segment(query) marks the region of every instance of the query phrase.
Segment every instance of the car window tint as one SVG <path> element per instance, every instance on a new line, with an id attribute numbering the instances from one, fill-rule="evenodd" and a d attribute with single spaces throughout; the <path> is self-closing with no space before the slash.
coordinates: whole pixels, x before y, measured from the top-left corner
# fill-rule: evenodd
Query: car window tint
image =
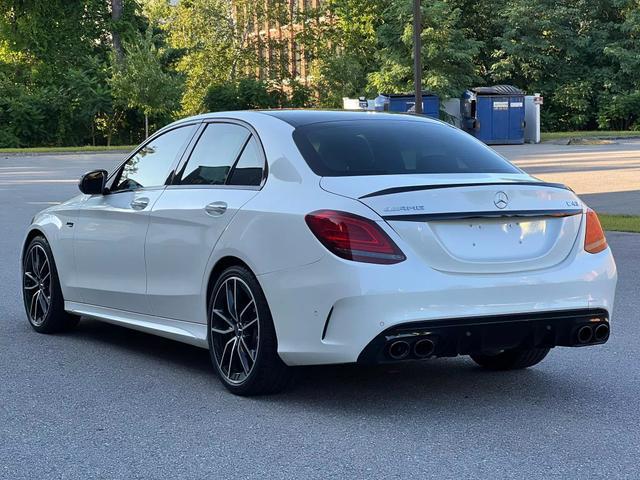
<path id="1" fill-rule="evenodd" d="M 437 123 L 398 119 L 400 120 L 369 120 L 324 122 L 298 127 L 294 132 L 294 140 L 310 168 L 317 174 L 323 176 L 386 175 L 397 174 L 492 173 L 521 173 L 518 169 L 494 151 L 464 132 L 449 126 Z"/>
<path id="2" fill-rule="evenodd" d="M 246 145 L 230 177 L 226 183 L 230 185 L 237 185 L 256 186 L 260 185 L 262 181 L 264 164 L 258 143 L 253 135 Z"/>
<path id="3" fill-rule="evenodd" d="M 245 128 L 236 124 L 224 123 L 213 123 L 208 125 L 200 137 L 185 167 L 180 184 L 186 185 L 225 185 L 228 173 L 238 157 L 251 133 Z"/>
<path id="4" fill-rule="evenodd" d="M 131 158 L 124 164 L 117 182 L 112 191 L 136 189 L 140 188 L 160 186 L 164 185 L 170 173 L 176 157 L 195 129 L 195 124 L 171 130 L 155 138 L 144 146 Z"/>

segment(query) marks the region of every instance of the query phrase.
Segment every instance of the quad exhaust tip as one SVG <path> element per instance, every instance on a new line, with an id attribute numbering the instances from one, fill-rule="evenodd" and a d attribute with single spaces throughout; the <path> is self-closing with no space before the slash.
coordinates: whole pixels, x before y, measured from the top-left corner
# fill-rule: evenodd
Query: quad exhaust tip
<path id="1" fill-rule="evenodd" d="M 410 351 L 410 346 L 407 342 L 402 340 L 398 340 L 391 343 L 388 349 L 388 353 L 391 358 L 395 360 L 399 360 L 403 359 L 407 357 Z"/>
<path id="2" fill-rule="evenodd" d="M 585 325 L 579 329 L 577 334 L 578 342 L 582 344 L 586 344 L 590 342 L 592 340 L 594 333 L 592 327 L 588 325 Z"/>
<path id="3" fill-rule="evenodd" d="M 606 340 L 609 336 L 610 330 L 609 331 L 609 326 L 605 324 L 599 324 L 594 330 L 594 337 L 596 341 L 601 342 Z"/>
<path id="4" fill-rule="evenodd" d="M 582 344 L 586 344 L 594 342 L 603 342 L 608 339 L 610 334 L 610 328 L 606 323 L 602 323 L 594 326 L 589 325 L 585 325 L 580 328 L 577 333 L 577 337 L 578 343 Z"/>
<path id="5" fill-rule="evenodd" d="M 428 339 L 423 339 L 416 342 L 413 347 L 413 352 L 416 357 L 423 358 L 427 357 L 432 355 L 435 349 L 435 344 L 432 340 Z"/>
<path id="6" fill-rule="evenodd" d="M 404 340 L 395 340 L 388 344 L 387 353 L 390 358 L 394 360 L 401 360 L 407 358 L 411 353 L 413 358 L 426 358 L 433 355 L 436 346 L 434 341 L 427 338 L 423 338 L 411 344 Z"/>

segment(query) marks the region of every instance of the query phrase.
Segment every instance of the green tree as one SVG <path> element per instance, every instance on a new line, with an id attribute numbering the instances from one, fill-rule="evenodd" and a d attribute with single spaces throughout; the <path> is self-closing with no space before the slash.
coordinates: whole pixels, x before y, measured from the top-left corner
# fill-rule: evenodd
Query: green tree
<path id="1" fill-rule="evenodd" d="M 311 63 L 311 76 L 313 80 L 313 88 L 321 106 L 330 107 L 341 107 L 343 97 L 359 96 L 371 91 L 368 85 L 367 75 L 376 69 L 378 62 L 376 55 L 378 44 L 376 31 L 383 23 L 382 13 L 386 2 L 382 0 L 329 0 L 322 3 L 318 11 L 310 10 L 300 21 L 304 22 L 304 27 L 298 38 L 306 53 L 307 58 Z M 326 21 L 316 21 L 323 17 Z"/>
<path id="2" fill-rule="evenodd" d="M 165 25 L 170 46 L 183 52 L 175 68 L 185 76 L 185 88 L 182 100 L 182 109 L 184 114 L 193 114 L 201 112 L 204 108 L 203 101 L 210 86 L 219 85 L 233 81 L 246 63 L 248 54 L 244 40 L 248 34 L 249 20 L 242 17 L 242 23 L 233 14 L 231 2 L 224 0 L 183 0 L 173 8 L 170 21 Z"/>
<path id="3" fill-rule="evenodd" d="M 140 35 L 136 42 L 124 44 L 125 57 L 122 65 L 115 65 L 113 75 L 110 82 L 113 91 L 113 95 L 117 102 L 130 108 L 138 109 L 144 114 L 145 132 L 145 137 L 149 136 L 149 116 L 168 113 L 176 109 L 181 93 L 181 81 L 175 74 L 165 71 L 161 62 L 161 54 L 155 45 L 150 31 L 145 35 Z"/>
<path id="4" fill-rule="evenodd" d="M 621 0 L 616 3 L 619 7 L 619 21 L 609 25 L 610 33 L 608 42 L 603 51 L 605 58 L 612 64 L 604 84 L 604 90 L 599 99 L 598 126 L 602 128 L 624 129 L 631 128 L 640 129 L 640 60 L 640 0 Z"/>
<path id="5" fill-rule="evenodd" d="M 500 14 L 506 26 L 500 39 L 500 48 L 495 53 L 496 60 L 490 73 L 496 81 L 513 83 L 531 92 L 544 93 L 543 124 L 547 129 L 560 129 L 567 130 L 597 127 L 596 119 L 602 95 L 611 90 L 616 91 L 620 78 L 616 78 L 616 69 L 610 57 L 605 54 L 607 48 L 621 34 L 620 25 L 622 20 L 619 0 L 580 0 L 573 2 L 557 2 L 553 0 L 511 0 Z M 612 48 L 609 53 L 613 56 L 617 50 Z M 631 55 L 638 56 L 637 50 Z"/>
<path id="6" fill-rule="evenodd" d="M 230 82 L 211 86 L 206 95 L 204 101 L 204 105 L 208 111 L 226 111 L 253 109 L 260 109 L 275 108 L 289 106 L 289 100 L 280 89 L 275 88 L 266 81 L 250 78 L 243 78 L 236 82 Z M 298 92 L 295 101 L 300 103 L 302 93 Z"/>
<path id="7" fill-rule="evenodd" d="M 69 67 L 82 67 L 95 56 L 106 56 L 108 45 L 103 41 L 107 30 L 109 14 L 105 0 L 80 0 L 71 2 L 67 0 L 0 0 L 0 38 L 4 40 L 9 48 L 14 51 L 24 52 L 38 62 L 41 73 L 49 75 L 50 79 L 64 75 Z"/>
<path id="8" fill-rule="evenodd" d="M 473 34 L 460 22 L 464 11 L 446 0 L 435 0 L 422 3 L 422 13 L 423 23 L 421 35 L 422 43 L 423 89 L 433 91 L 445 97 L 452 96 L 458 97 L 463 90 L 479 80 L 474 63 L 476 57 L 484 43 L 473 38 Z M 391 0 L 388 7 L 383 13 L 384 23 L 378 30 L 378 40 L 380 47 L 377 54 L 379 65 L 378 69 L 369 75 L 370 84 L 380 92 L 408 92 L 414 90 L 413 81 L 412 38 L 412 2 L 408 0 Z"/>
<path id="9" fill-rule="evenodd" d="M 499 15 L 510 0 L 448 0 L 454 10 L 461 12 L 458 18 L 458 25 L 463 29 L 468 37 L 480 42 L 480 46 L 477 50 L 473 60 L 474 67 L 477 75 L 481 78 L 483 83 L 488 84 L 492 82 L 491 69 L 495 61 L 495 52 L 500 49 L 500 39 L 505 27 L 505 20 Z"/>
<path id="10" fill-rule="evenodd" d="M 127 0 L 117 19 L 112 20 L 111 0 L 44 1 L 36 0 L 0 0 L 0 70 L 2 74 L 2 110 L 9 113 L 5 133 L 11 130 L 11 135 L 1 135 L 0 144 L 15 143 L 23 146 L 40 145 L 71 145 L 97 142 L 104 131 L 99 127 L 99 119 L 105 117 L 112 108 L 111 92 L 107 82 L 113 34 L 117 30 L 124 38 L 136 31 L 139 18 L 135 16 L 136 0 Z"/>

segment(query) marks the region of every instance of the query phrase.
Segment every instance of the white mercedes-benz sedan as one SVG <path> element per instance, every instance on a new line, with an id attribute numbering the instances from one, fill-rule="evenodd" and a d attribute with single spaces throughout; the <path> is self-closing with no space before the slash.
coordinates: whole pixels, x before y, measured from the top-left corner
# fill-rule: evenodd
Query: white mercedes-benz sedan
<path id="1" fill-rule="evenodd" d="M 219 377 L 230 391 L 243 396 L 277 391 L 288 384 L 292 366 L 359 362 L 378 363 L 468 355 L 481 366 L 494 369 L 526 368 L 540 362 L 552 348 L 597 345 L 608 341 L 617 275 L 614 261 L 597 216 L 567 187 L 534 179 L 464 132 L 438 121 L 416 116 L 361 112 L 282 110 L 207 114 L 182 120 L 161 129 L 127 157 L 115 171 L 94 170 L 81 177 L 81 195 L 36 215 L 26 234 L 22 256 L 24 303 L 29 322 L 37 332 L 52 333 L 75 327 L 81 315 L 208 348 Z"/>

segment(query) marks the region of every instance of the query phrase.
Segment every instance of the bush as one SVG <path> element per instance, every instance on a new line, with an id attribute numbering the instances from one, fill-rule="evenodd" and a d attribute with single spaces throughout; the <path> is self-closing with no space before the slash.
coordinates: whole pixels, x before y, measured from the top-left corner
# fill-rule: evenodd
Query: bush
<path id="1" fill-rule="evenodd" d="M 45 118 L 44 112 L 48 105 L 49 101 L 45 92 L 41 90 L 30 91 L 22 85 L 18 85 L 8 88 L 4 88 L 4 93 L 0 99 L 0 147 L 19 147 L 45 143 L 51 140 L 49 132 L 44 128 Z"/>
<path id="2" fill-rule="evenodd" d="M 251 78 L 244 78 L 236 82 L 210 86 L 204 99 L 205 108 L 209 111 L 226 111 L 291 107 L 303 107 L 308 105 L 310 96 L 309 90 L 297 82 L 292 82 L 290 86 L 290 94 L 288 95 L 281 89 L 272 86 L 267 82 Z"/>
<path id="3" fill-rule="evenodd" d="M 640 129 L 640 90 L 626 94 L 611 95 L 609 94 L 603 95 L 600 99 L 600 106 L 597 120 L 599 128 L 603 129 L 622 130 L 633 129 L 635 130 Z"/>
<path id="4" fill-rule="evenodd" d="M 232 84 L 223 84 L 209 87 L 204 99 L 204 104 L 206 109 L 213 112 L 218 111 L 225 111 L 240 110 L 241 108 L 239 104 L 237 86 Z"/>
<path id="5" fill-rule="evenodd" d="M 545 96 L 545 104 L 541 111 L 542 119 L 542 124 L 547 131 L 570 131 L 588 129 L 592 129 L 596 126 L 595 121 L 597 111 L 593 91 L 593 86 L 586 82 L 578 81 L 576 82 L 568 83 L 558 86 L 554 92 Z"/>

